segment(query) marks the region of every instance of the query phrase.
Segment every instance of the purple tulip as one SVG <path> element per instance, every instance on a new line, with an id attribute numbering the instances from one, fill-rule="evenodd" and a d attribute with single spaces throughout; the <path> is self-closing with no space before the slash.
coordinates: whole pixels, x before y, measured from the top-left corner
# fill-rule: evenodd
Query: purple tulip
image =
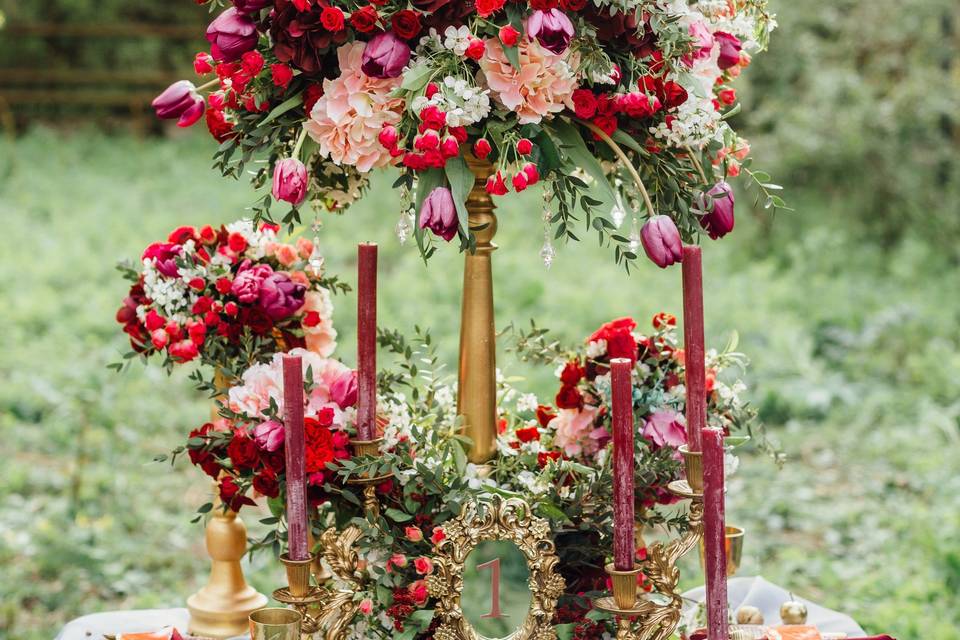
<path id="1" fill-rule="evenodd" d="M 700 218 L 700 224 L 707 232 L 711 239 L 719 239 L 734 229 L 734 195 L 731 186 L 724 181 L 720 181 L 706 193 L 712 200 L 712 208 Z M 700 208 L 706 209 L 705 197 Z"/>
<path id="2" fill-rule="evenodd" d="M 178 127 L 188 127 L 198 121 L 203 115 L 205 111 L 205 102 L 203 97 L 199 95 L 194 84 L 186 80 L 182 80 L 172 84 L 153 100 L 151 105 L 155 110 L 157 117 L 164 119 L 178 119 Z"/>
<path id="3" fill-rule="evenodd" d="M 726 32 L 718 31 L 713 34 L 715 40 L 720 46 L 719 52 L 718 65 L 721 70 L 725 70 L 739 64 L 740 58 L 740 53 L 742 48 L 741 41 L 735 36 Z"/>
<path id="4" fill-rule="evenodd" d="M 182 247 L 174 243 L 162 243 L 158 242 L 150 245 L 146 248 L 142 255 L 141 260 L 155 259 L 154 266 L 156 270 L 166 277 L 173 278 L 179 276 L 179 268 L 177 265 L 176 260 L 182 252 Z"/>
<path id="5" fill-rule="evenodd" d="M 420 214 L 419 225 L 421 229 L 428 229 L 448 242 L 457 234 L 458 222 L 455 204 L 450 190 L 445 187 L 437 187 L 431 191 L 422 203 Z"/>
<path id="6" fill-rule="evenodd" d="M 255 48 L 259 37 L 257 32 L 256 25 L 250 17 L 238 11 L 237 7 L 231 7 L 215 18 L 208 27 L 206 33 L 206 38 L 211 44 L 211 54 L 216 60 L 229 62 L 239 59 L 242 54 Z"/>
<path id="7" fill-rule="evenodd" d="M 574 25 L 566 14 L 557 8 L 547 11 L 537 10 L 532 13 L 527 22 L 527 33 L 530 38 L 536 38 L 540 45 L 552 53 L 559 55 L 567 49 L 574 34 Z"/>
<path id="8" fill-rule="evenodd" d="M 232 2 L 239 12 L 246 14 L 252 14 L 257 12 L 268 6 L 273 6 L 273 0 L 232 0 Z"/>
<path id="9" fill-rule="evenodd" d="M 236 276 L 231 285 L 231 293 L 242 303 L 248 304 L 256 301 L 260 296 L 263 281 L 274 273 L 272 268 L 266 264 L 261 264 L 251 267 L 251 260 L 246 260 L 241 265 Z"/>
<path id="10" fill-rule="evenodd" d="M 304 285 L 294 283 L 286 273 L 280 272 L 275 272 L 262 281 L 259 296 L 259 307 L 274 321 L 282 320 L 292 315 L 302 307 L 304 303 L 306 289 Z"/>
<path id="11" fill-rule="evenodd" d="M 409 46 L 390 31 L 386 31 L 375 36 L 366 44 L 363 52 L 361 70 L 368 76 L 376 78 L 393 78 L 399 76 L 410 59 L 411 51 Z"/>
<path id="12" fill-rule="evenodd" d="M 653 217 L 645 223 L 641 230 L 641 241 L 647 257 L 660 267 L 665 268 L 682 260 L 682 241 L 678 230 L 673 220 L 664 214 Z"/>
<path id="13" fill-rule="evenodd" d="M 295 205 L 300 204 L 306 197 L 308 185 L 307 170 L 302 162 L 294 158 L 286 158 L 279 161 L 274 168 L 272 190 L 272 194 L 276 199 L 285 201 Z"/>
<path id="14" fill-rule="evenodd" d="M 283 445 L 285 435 L 284 426 L 280 423 L 274 420 L 270 420 L 262 423 L 255 427 L 253 434 L 256 445 L 267 452 L 275 452 Z"/>

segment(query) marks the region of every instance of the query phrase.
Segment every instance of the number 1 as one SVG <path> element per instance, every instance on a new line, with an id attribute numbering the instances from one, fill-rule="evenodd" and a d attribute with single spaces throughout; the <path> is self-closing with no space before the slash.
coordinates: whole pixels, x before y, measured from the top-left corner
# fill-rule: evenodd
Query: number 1
<path id="1" fill-rule="evenodd" d="M 490 612 L 481 616 L 481 618 L 499 618 L 504 617 L 500 608 L 500 558 L 495 559 L 476 566 L 479 571 L 487 568 L 491 568 L 491 608 Z"/>

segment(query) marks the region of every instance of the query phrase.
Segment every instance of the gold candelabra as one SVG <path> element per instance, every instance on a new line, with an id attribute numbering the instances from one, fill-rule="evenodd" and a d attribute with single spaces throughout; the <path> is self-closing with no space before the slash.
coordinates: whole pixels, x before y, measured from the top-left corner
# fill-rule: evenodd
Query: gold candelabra
<path id="1" fill-rule="evenodd" d="M 680 575 L 675 563 L 703 538 L 703 514 L 702 471 L 698 455 L 684 455 L 688 480 L 674 481 L 668 485 L 668 490 L 682 499 L 690 500 L 688 529 L 678 538 L 665 543 L 657 542 L 648 547 L 646 559 L 627 571 L 618 571 L 610 564 L 605 568 L 611 578 L 613 595 L 594 599 L 594 608 L 615 615 L 617 622 L 617 640 L 664 640 L 672 635 L 680 620 L 683 601 L 677 590 Z M 650 593 L 638 592 L 637 578 L 641 572 L 654 586 Z M 691 486 L 700 486 L 699 491 Z"/>

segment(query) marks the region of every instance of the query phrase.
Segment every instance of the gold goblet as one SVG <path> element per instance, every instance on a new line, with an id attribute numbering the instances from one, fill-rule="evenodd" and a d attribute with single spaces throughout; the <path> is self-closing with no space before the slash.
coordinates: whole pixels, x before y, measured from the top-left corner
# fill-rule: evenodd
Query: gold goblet
<path id="1" fill-rule="evenodd" d="M 252 612 L 249 616 L 250 640 L 300 640 L 302 615 L 295 610 L 286 608 L 264 608 Z"/>
<path id="2" fill-rule="evenodd" d="M 734 576 L 739 569 L 742 559 L 743 541 L 745 533 L 743 528 L 727 525 L 725 529 L 726 572 L 728 578 Z M 701 568 L 705 567 L 705 548 L 702 540 L 699 545 L 700 553 Z"/>

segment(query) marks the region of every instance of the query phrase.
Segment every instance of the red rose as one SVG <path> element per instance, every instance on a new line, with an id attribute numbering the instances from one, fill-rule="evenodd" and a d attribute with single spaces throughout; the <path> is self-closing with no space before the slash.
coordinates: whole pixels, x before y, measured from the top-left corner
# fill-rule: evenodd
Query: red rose
<path id="1" fill-rule="evenodd" d="M 228 245 L 231 251 L 238 253 L 243 251 L 248 247 L 247 242 L 244 236 L 238 232 L 231 232 L 228 238 Z"/>
<path id="2" fill-rule="evenodd" d="M 652 320 L 652 324 L 655 329 L 661 329 L 670 326 L 676 326 L 677 322 L 677 318 L 672 314 L 664 312 L 660 312 L 655 314 Z"/>
<path id="3" fill-rule="evenodd" d="M 735 89 L 731 88 L 719 90 L 718 96 L 721 102 L 726 105 L 733 105 L 736 101 L 736 94 Z"/>
<path id="4" fill-rule="evenodd" d="M 559 7 L 559 0 L 530 0 L 529 4 L 532 9 L 537 10 L 548 11 L 555 8 Z"/>
<path id="5" fill-rule="evenodd" d="M 282 89 L 286 89 L 293 77 L 293 72 L 290 66 L 282 63 L 271 64 L 271 76 L 274 85 Z"/>
<path id="6" fill-rule="evenodd" d="M 621 333 L 631 333 L 636 327 L 636 323 L 631 317 L 622 317 L 604 324 L 589 337 L 588 342 L 592 342 L 600 340 L 608 340 L 614 335 Z"/>
<path id="7" fill-rule="evenodd" d="M 367 33 L 373 30 L 376 26 L 379 19 L 378 13 L 375 7 L 370 4 L 353 12 L 350 18 L 351 24 L 358 32 Z"/>
<path id="8" fill-rule="evenodd" d="M 272 331 L 274 324 L 270 317 L 263 311 L 259 308 L 249 307 L 245 307 L 240 312 L 238 319 L 241 325 L 248 326 L 253 334 L 261 336 L 269 334 Z"/>
<path id="9" fill-rule="evenodd" d="M 520 34 L 518 30 L 511 25 L 507 24 L 499 29 L 498 35 L 504 46 L 512 47 L 517 44 Z"/>
<path id="10" fill-rule="evenodd" d="M 579 118 L 586 119 L 590 119 L 595 115 L 597 108 L 597 101 L 595 95 L 588 89 L 578 89 L 573 92 L 572 97 L 575 113 Z"/>
<path id="11" fill-rule="evenodd" d="M 540 436 L 538 428 L 534 426 L 532 427 L 518 429 L 516 432 L 517 439 L 521 442 L 530 442 L 539 440 Z"/>
<path id="12" fill-rule="evenodd" d="M 561 374 L 560 378 L 563 385 L 575 385 L 584 377 L 584 371 L 578 361 L 570 361 L 565 366 Z"/>
<path id="13" fill-rule="evenodd" d="M 562 386 L 555 399 L 555 403 L 558 408 L 567 409 L 580 409 L 583 405 L 583 397 L 576 387 L 569 385 Z"/>
<path id="14" fill-rule="evenodd" d="M 317 420 L 305 420 L 306 470 L 307 474 L 314 474 L 326 471 L 326 463 L 334 461 L 334 454 L 333 437 L 328 427 L 323 425 Z"/>
<path id="15" fill-rule="evenodd" d="M 482 17 L 488 17 L 503 8 L 506 0 L 476 0 L 476 7 L 478 15 Z"/>
<path id="16" fill-rule="evenodd" d="M 221 501 L 234 511 L 239 511 L 242 506 L 255 504 L 253 500 L 242 494 L 239 486 L 233 478 L 228 476 L 221 480 L 219 486 L 219 492 Z"/>
<path id="17" fill-rule="evenodd" d="M 407 9 L 396 12 L 392 18 L 393 32 L 400 38 L 406 40 L 412 39 L 418 35 L 421 28 L 419 14 L 415 11 Z"/>
<path id="18" fill-rule="evenodd" d="M 188 455 L 190 460 L 193 465 L 198 466 L 208 475 L 214 479 L 218 478 L 222 469 L 213 453 L 203 448 L 194 448 L 188 446 Z M 213 427 L 212 423 L 206 423 L 199 428 L 194 430 L 189 433 L 189 439 L 199 438 L 206 435 Z"/>
<path id="19" fill-rule="evenodd" d="M 478 38 L 474 38 L 469 44 L 466 50 L 465 55 L 471 59 L 478 61 L 483 57 L 485 50 L 485 45 L 484 41 Z"/>
<path id="20" fill-rule="evenodd" d="M 345 26 L 345 20 L 343 11 L 337 7 L 329 6 L 322 9 L 320 19 L 321 23 L 328 31 L 336 33 L 343 30 Z"/>
<path id="21" fill-rule="evenodd" d="M 556 461 L 561 459 L 562 455 L 560 451 L 550 451 L 548 452 L 541 452 L 537 454 L 538 466 L 542 468 L 546 466 L 550 461 Z"/>
<path id="22" fill-rule="evenodd" d="M 264 56 L 258 51 L 252 50 L 244 53 L 241 58 L 242 69 L 251 77 L 255 76 L 260 73 L 264 66 Z"/>
<path id="23" fill-rule="evenodd" d="M 253 488 L 261 494 L 269 498 L 276 498 L 279 494 L 279 485 L 276 473 L 269 467 L 264 469 L 258 474 L 253 477 Z"/>
<path id="24" fill-rule="evenodd" d="M 211 135 L 217 142 L 222 143 L 229 139 L 235 135 L 233 124 L 227 121 L 223 111 L 208 109 L 205 114 L 205 118 L 208 130 Z"/>
<path id="25" fill-rule="evenodd" d="M 536 412 L 537 421 L 542 427 L 546 428 L 550 421 L 556 416 L 551 407 L 544 405 L 538 405 Z"/>
<path id="26" fill-rule="evenodd" d="M 635 363 L 637 359 L 638 351 L 637 344 L 631 333 L 625 332 L 612 336 L 607 342 L 607 355 L 610 359 L 617 358 L 626 358 Z"/>
<path id="27" fill-rule="evenodd" d="M 688 95 L 687 91 L 680 85 L 673 81 L 668 81 L 663 84 L 661 93 L 658 96 L 668 109 L 679 106 L 686 102 Z M 721 98 L 723 97 L 721 91 Z"/>
<path id="28" fill-rule="evenodd" d="M 168 242 L 182 245 L 188 240 L 196 240 L 196 229 L 191 226 L 181 226 L 170 233 L 168 237 Z"/>
<path id="29" fill-rule="evenodd" d="M 227 454 L 236 470 L 245 470 L 254 468 L 259 462 L 258 450 L 255 441 L 247 435 L 243 428 L 235 430 L 232 440 L 227 447 Z"/>
<path id="30" fill-rule="evenodd" d="M 446 114 L 434 105 L 429 105 L 420 111 L 419 115 L 424 127 L 438 131 L 446 125 Z"/>
<path id="31" fill-rule="evenodd" d="M 580 11 L 584 9 L 586 5 L 586 0 L 560 0 L 560 7 L 567 11 L 576 12 Z"/>
<path id="32" fill-rule="evenodd" d="M 605 116 L 599 116 L 593 119 L 593 124 L 594 124 L 610 137 L 617 129 L 618 125 L 616 117 L 611 115 L 607 115 Z M 599 137 L 595 133 L 595 137 Z"/>
<path id="33" fill-rule="evenodd" d="M 310 84 L 305 90 L 303 95 L 304 109 L 308 116 L 311 112 L 313 107 L 323 94 L 323 87 L 319 84 Z"/>
<path id="34" fill-rule="evenodd" d="M 183 363 L 191 361 L 199 355 L 199 350 L 196 344 L 190 340 L 181 340 L 169 346 L 168 351 L 171 358 L 178 363 Z"/>

